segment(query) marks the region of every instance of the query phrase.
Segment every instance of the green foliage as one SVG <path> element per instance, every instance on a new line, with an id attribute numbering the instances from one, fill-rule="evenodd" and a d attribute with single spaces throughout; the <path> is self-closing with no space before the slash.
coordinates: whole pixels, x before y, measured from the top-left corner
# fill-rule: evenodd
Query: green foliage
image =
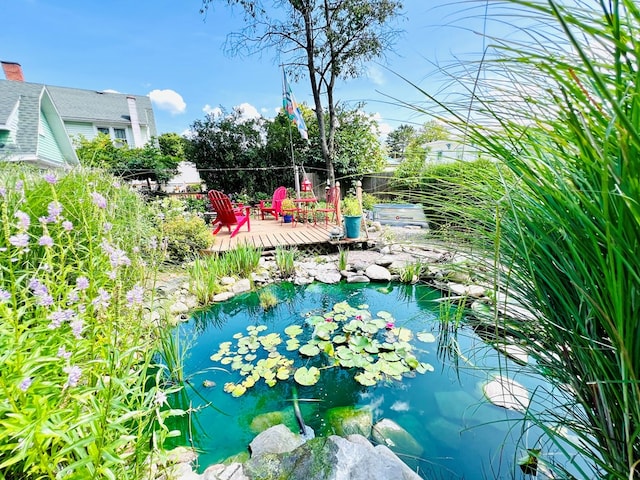
<path id="1" fill-rule="evenodd" d="M 161 256 L 153 244 L 154 234 L 144 203 L 135 193 L 120 185 L 113 177 L 84 171 L 46 173 L 44 177 L 30 170 L 9 165 L 0 165 L 0 352 L 2 368 L 0 372 L 0 478 L 106 478 L 139 479 L 146 473 L 148 458 L 169 434 L 163 422 L 171 412 L 163 407 L 167 394 L 176 389 L 166 387 L 163 367 L 152 364 L 157 345 L 157 327 L 144 316 L 143 302 L 149 298 L 147 275 L 152 275 Z"/>
<path id="2" fill-rule="evenodd" d="M 373 206 L 377 204 L 382 203 L 381 199 L 374 195 L 366 192 L 362 192 L 362 205 L 364 210 L 368 210 L 371 211 L 373 210 Z"/>
<path id="3" fill-rule="evenodd" d="M 278 304 L 278 300 L 276 296 L 272 291 L 268 290 L 264 290 L 259 293 L 259 299 L 260 305 L 264 310 L 268 310 L 274 307 Z"/>
<path id="4" fill-rule="evenodd" d="M 261 256 L 261 250 L 248 244 L 239 244 L 236 248 L 225 253 L 221 260 L 223 265 L 222 270 L 226 276 L 238 275 L 244 278 L 248 278 L 252 272 L 257 270 Z"/>
<path id="5" fill-rule="evenodd" d="M 286 340 L 276 333 L 266 333 L 267 326 L 247 326 L 248 336 L 240 332 L 234 335 L 235 342 L 223 342 L 211 359 L 238 371 L 242 378 L 240 382 L 228 382 L 223 388 L 237 398 L 262 379 L 269 387 L 293 377 L 298 384 L 307 386 L 317 383 L 323 369 L 339 367 L 356 370 L 355 380 L 364 386 L 371 386 L 381 381 L 402 380 L 403 375 L 413 372 L 422 373 L 434 370 L 431 365 L 420 362 L 413 353 L 413 332 L 406 328 L 395 326 L 394 318 L 387 312 L 381 311 L 374 317 L 365 304 L 354 308 L 344 301 L 334 305 L 332 310 L 324 314 L 309 317 L 305 326 L 291 325 L 284 329 Z M 432 334 L 430 338 L 425 331 L 418 334 L 419 341 L 436 341 Z M 285 349 L 293 359 L 280 352 L 281 347 Z M 309 361 L 317 361 L 320 366 L 310 365 Z M 296 360 L 302 364 L 295 368 Z"/>
<path id="6" fill-rule="evenodd" d="M 210 247 L 214 243 L 210 228 L 206 224 L 203 218 L 192 212 L 188 211 L 183 200 L 175 198 L 165 198 L 154 203 L 153 207 L 157 212 L 156 218 L 158 223 L 158 227 L 161 232 L 169 261 L 179 263 L 199 255 L 201 251 Z"/>
<path id="7" fill-rule="evenodd" d="M 293 276 L 295 273 L 295 261 L 297 254 L 297 250 L 294 248 L 289 248 L 278 246 L 275 251 L 275 257 L 276 265 L 282 277 L 287 278 Z M 283 203 L 283 209 L 284 207 L 284 201 Z"/>
<path id="8" fill-rule="evenodd" d="M 213 301 L 213 297 L 223 290 L 219 282 L 219 278 L 224 275 L 221 272 L 222 268 L 220 260 L 215 256 L 209 255 L 202 257 L 196 257 L 188 269 L 189 277 L 189 290 L 196 298 L 200 305 L 210 305 Z"/>
<path id="9" fill-rule="evenodd" d="M 428 265 L 424 263 L 419 260 L 411 263 L 406 264 L 405 266 L 401 267 L 399 273 L 400 281 L 404 283 L 417 283 L 420 279 L 423 274 L 427 271 Z"/>
<path id="10" fill-rule="evenodd" d="M 114 175 L 129 179 L 145 180 L 149 178 L 160 183 L 166 182 L 178 173 L 177 168 L 181 158 L 165 154 L 152 142 L 141 148 L 129 148 L 125 146 L 116 146 L 106 134 L 99 134 L 94 140 L 88 140 L 82 136 L 75 139 L 76 152 L 81 164 L 86 167 L 101 168 Z"/>
<path id="11" fill-rule="evenodd" d="M 478 83 L 467 87 L 477 95 L 471 102 L 478 110 L 457 112 L 447 107 L 447 116 L 457 115 L 459 126 L 488 157 L 499 160 L 496 171 L 504 186 L 496 191 L 492 208 L 477 208 L 478 226 L 497 225 L 493 230 L 482 228 L 470 230 L 469 239 L 482 241 L 481 255 L 495 255 L 491 278 L 497 288 L 534 315 L 535 320 L 496 320 L 492 327 L 518 342 L 534 360 L 531 364 L 559 387 L 553 404 L 560 410 L 530 416 L 563 450 L 568 442 L 580 456 L 550 459 L 544 450 L 532 454 L 526 465 L 552 463 L 553 473 L 564 478 L 603 478 L 620 480 L 637 477 L 640 454 L 640 307 L 640 259 L 638 252 L 640 233 L 640 184 L 637 173 L 640 169 L 640 44 L 636 33 L 640 25 L 640 11 L 635 0 L 590 3 L 521 1 L 508 2 L 503 15 L 530 25 L 545 25 L 544 29 L 526 28 L 527 42 L 495 41 L 499 48 L 488 53 Z M 467 124 L 467 118 L 493 118 L 492 125 Z M 470 192 L 470 198 L 487 196 L 486 184 L 479 183 L 478 193 Z M 495 78 L 508 78 L 496 96 Z M 506 307 L 500 302 L 496 308 L 502 312 Z"/>
<path id="12" fill-rule="evenodd" d="M 345 216 L 358 216 L 362 215 L 362 210 L 359 203 L 358 199 L 354 196 L 346 196 L 342 201 L 342 214 Z"/>
<path id="13" fill-rule="evenodd" d="M 348 263 L 349 250 L 345 248 L 340 247 L 339 250 L 338 265 L 338 269 L 341 271 L 346 270 Z"/>

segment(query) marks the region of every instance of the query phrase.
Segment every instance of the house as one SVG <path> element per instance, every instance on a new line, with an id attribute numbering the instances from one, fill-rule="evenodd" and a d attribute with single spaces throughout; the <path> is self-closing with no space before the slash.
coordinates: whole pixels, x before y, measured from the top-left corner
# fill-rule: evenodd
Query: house
<path id="1" fill-rule="evenodd" d="M 480 157 L 480 153 L 474 145 L 449 139 L 447 140 L 439 140 L 427 143 L 424 145 L 427 149 L 425 161 L 428 164 L 433 165 L 451 163 L 458 161 L 475 161 Z"/>
<path id="2" fill-rule="evenodd" d="M 142 147 L 157 135 L 150 97 L 52 86 L 25 82 L 20 64 L 1 61 L 6 80 L 0 80 L 0 160 L 29 162 L 45 167 L 71 167 L 79 163 L 72 142 L 73 138 L 81 135 L 90 140 L 102 133 L 109 135 L 115 142 L 125 144 L 132 148 Z"/>

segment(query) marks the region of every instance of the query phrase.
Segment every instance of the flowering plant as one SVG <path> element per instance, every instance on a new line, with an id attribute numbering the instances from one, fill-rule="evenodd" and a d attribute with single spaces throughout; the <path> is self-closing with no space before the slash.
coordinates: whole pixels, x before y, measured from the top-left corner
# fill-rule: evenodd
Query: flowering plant
<path id="1" fill-rule="evenodd" d="M 152 438 L 160 438 L 152 427 L 161 427 L 168 412 L 160 408 L 166 395 L 158 374 L 153 386 L 148 386 L 158 327 L 143 315 L 143 303 L 148 297 L 146 272 L 153 271 L 153 263 L 160 258 L 144 205 L 135 193 L 120 185 L 111 177 L 81 171 L 62 174 L 47 173 L 43 178 L 33 171 L 2 165 L 0 170 L 0 353 L 2 360 L 0 375 L 0 477 L 75 478 L 139 478 Z"/>

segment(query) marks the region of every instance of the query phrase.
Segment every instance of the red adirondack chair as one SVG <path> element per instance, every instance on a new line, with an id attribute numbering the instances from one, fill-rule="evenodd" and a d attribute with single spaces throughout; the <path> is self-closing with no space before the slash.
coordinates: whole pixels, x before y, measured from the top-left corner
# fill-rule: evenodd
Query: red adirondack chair
<path id="1" fill-rule="evenodd" d="M 339 187 L 332 187 L 327 189 L 326 194 L 326 208 L 315 208 L 316 215 L 324 216 L 325 226 L 328 226 L 330 216 L 332 217 L 332 221 L 338 223 L 338 214 L 340 198 L 340 192 Z"/>
<path id="2" fill-rule="evenodd" d="M 227 227 L 230 233 L 230 237 L 234 237 L 245 223 L 249 232 L 250 230 L 250 206 L 244 207 L 234 208 L 228 196 L 221 192 L 212 189 L 208 194 L 211 205 L 216 214 L 216 218 L 212 224 L 215 228 L 212 234 L 216 235 L 223 226 Z M 235 226 L 232 233 L 231 226 Z"/>
<path id="3" fill-rule="evenodd" d="M 274 192 L 270 206 L 267 206 L 266 202 L 263 200 L 260 201 L 259 208 L 262 220 L 266 219 L 265 218 L 265 214 L 269 214 L 274 216 L 277 221 L 282 214 L 281 207 L 282 201 L 286 198 L 287 194 L 286 188 L 283 186 L 279 186 Z"/>

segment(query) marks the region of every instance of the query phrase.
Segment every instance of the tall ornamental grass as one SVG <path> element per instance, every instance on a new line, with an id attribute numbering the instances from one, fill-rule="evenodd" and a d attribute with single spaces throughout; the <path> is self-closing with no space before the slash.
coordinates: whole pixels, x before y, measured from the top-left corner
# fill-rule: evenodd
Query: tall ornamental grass
<path id="1" fill-rule="evenodd" d="M 509 21 L 521 29 L 507 40 L 489 37 L 482 65 L 466 65 L 464 71 L 456 72 L 458 92 L 465 92 L 459 104 L 444 104 L 444 115 L 455 118 L 467 144 L 475 144 L 503 170 L 503 189 L 497 189 L 494 207 L 476 211 L 481 228 L 471 233 L 476 238 L 492 237 L 495 256 L 494 280 L 499 288 L 535 315 L 535 320 L 505 320 L 496 315 L 496 326 L 524 346 L 535 360 L 535 367 L 566 393 L 553 411 L 530 418 L 544 427 L 550 440 L 527 438 L 531 449 L 541 448 L 538 460 L 549 465 L 559 478 L 569 478 L 568 470 L 577 478 L 640 479 L 640 116 L 640 12 L 637 0 L 614 0 L 602 1 L 508 0 L 500 2 L 478 2 L 492 32 L 492 18 L 500 25 Z M 549 455 L 549 441 L 566 457 Z M 485 227 L 492 221 L 496 229 Z"/>
<path id="2" fill-rule="evenodd" d="M 168 391 L 163 390 L 163 370 L 152 362 L 157 343 L 157 327 L 145 319 L 143 304 L 149 299 L 148 278 L 157 254 L 157 241 L 149 227 L 151 220 L 137 195 L 107 176 L 92 172 L 44 173 L 4 164 L 0 170 L 0 479 L 140 479 L 149 474 L 145 461 L 168 433 L 163 423 L 170 410 L 163 408 Z"/>

